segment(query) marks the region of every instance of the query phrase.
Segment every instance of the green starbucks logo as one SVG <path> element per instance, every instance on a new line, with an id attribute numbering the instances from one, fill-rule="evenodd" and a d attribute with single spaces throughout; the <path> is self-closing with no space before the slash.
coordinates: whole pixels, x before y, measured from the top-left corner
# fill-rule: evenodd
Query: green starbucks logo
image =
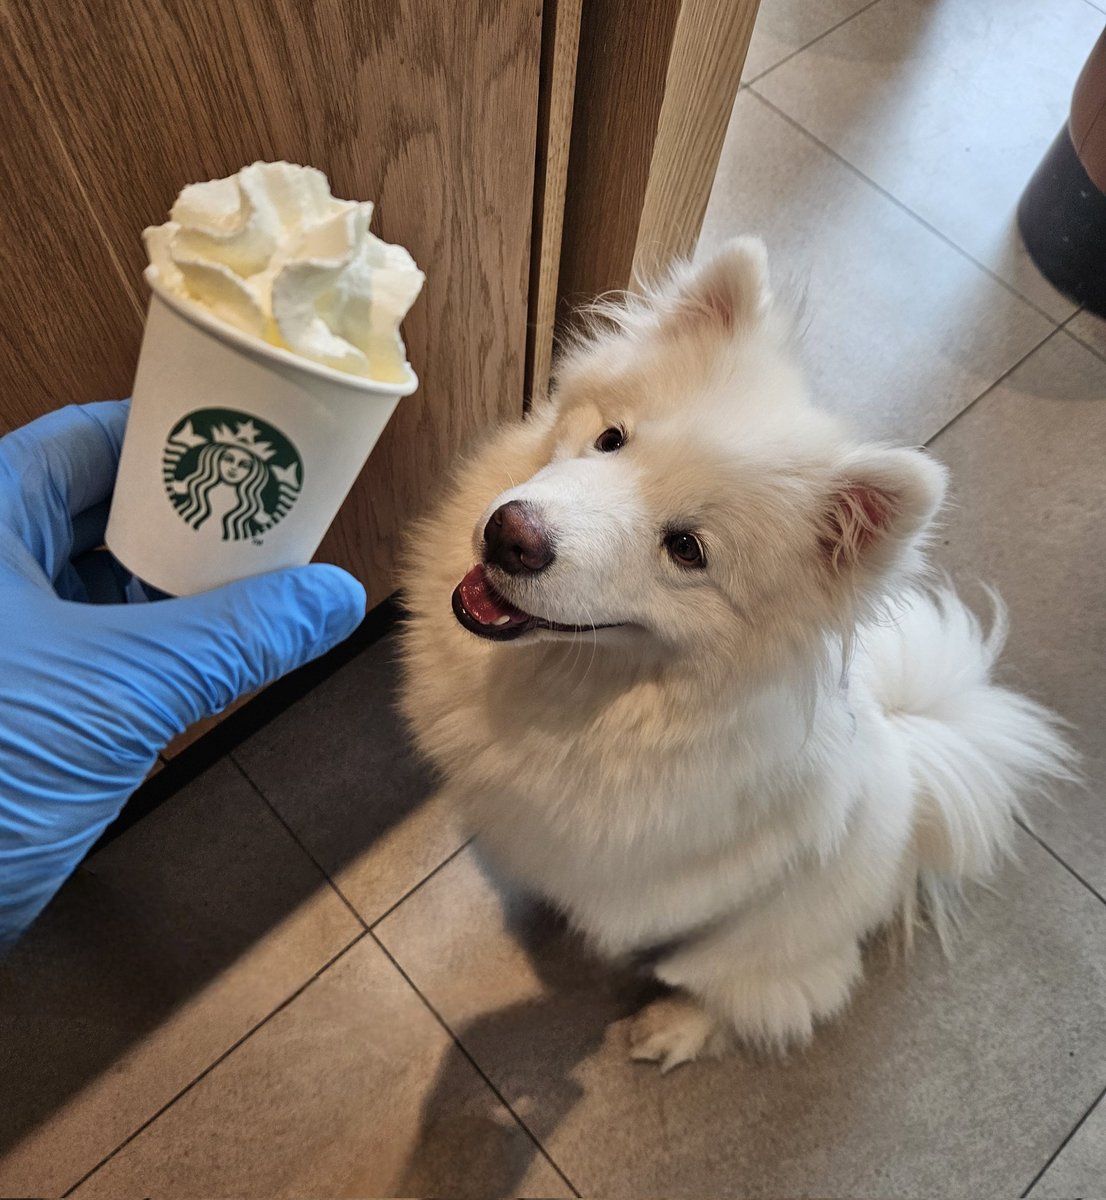
<path id="1" fill-rule="evenodd" d="M 169 499 L 182 519 L 196 530 L 220 530 L 222 540 L 257 539 L 278 523 L 293 506 L 302 486 L 302 461 L 293 444 L 275 427 L 247 413 L 218 408 L 197 409 L 178 423 L 169 434 L 163 457 L 164 481 Z"/>

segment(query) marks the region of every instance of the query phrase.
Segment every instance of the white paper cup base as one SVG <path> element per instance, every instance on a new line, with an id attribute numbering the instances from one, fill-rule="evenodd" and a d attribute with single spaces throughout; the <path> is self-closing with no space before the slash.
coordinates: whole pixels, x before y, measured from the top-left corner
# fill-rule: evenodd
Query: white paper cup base
<path id="1" fill-rule="evenodd" d="M 105 541 L 117 559 L 144 582 L 173 595 L 193 594 L 248 576 L 309 562 L 402 396 L 416 389 L 416 378 L 392 386 L 349 376 L 263 344 L 156 289 L 151 300 Z"/>

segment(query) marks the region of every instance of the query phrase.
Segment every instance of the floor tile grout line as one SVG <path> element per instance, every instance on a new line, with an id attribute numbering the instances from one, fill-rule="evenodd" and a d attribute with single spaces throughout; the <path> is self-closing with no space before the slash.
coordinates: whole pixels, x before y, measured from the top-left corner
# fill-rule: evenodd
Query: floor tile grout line
<path id="1" fill-rule="evenodd" d="M 1021 1200 L 1025 1199 L 1042 1178 L 1106 1096 L 1106 1087 L 1104 1087 L 1043 1166 L 1020 1195 Z"/>
<path id="2" fill-rule="evenodd" d="M 358 944 L 370 935 L 367 929 L 362 929 L 345 945 L 275 1007 L 254 1025 L 136 1128 L 112 1150 L 64 1191 L 61 1195 L 63 1199 L 69 1196 L 109 1162 L 219 1066 L 256 1033 L 300 996 L 329 969 Z"/>
<path id="3" fill-rule="evenodd" d="M 461 845 L 451 852 L 422 878 L 412 886 L 380 915 L 367 924 L 370 931 L 375 931 L 379 925 L 448 865 L 473 843 L 476 835 L 470 835 Z"/>
<path id="4" fill-rule="evenodd" d="M 581 1193 L 559 1166 L 541 1141 L 518 1113 L 464 1045 L 461 1040 L 434 1005 L 416 984 L 395 956 L 371 929 L 368 934 L 419 998 L 456 1047 L 519 1126 L 531 1140 L 537 1150 L 576 1197 L 580 1197 Z"/>
<path id="5" fill-rule="evenodd" d="M 1083 339 L 1076 333 L 1066 330 L 1069 336 L 1083 348 L 1102 361 L 1106 361 L 1106 350 L 1101 350 Z"/>
<path id="6" fill-rule="evenodd" d="M 1023 355 L 962 408 L 952 416 L 934 433 L 923 443 L 928 447 L 940 436 L 1016 371 L 1031 357 L 1057 334 L 1066 333 L 1073 341 L 1079 341 L 1067 331 L 1067 326 L 1083 309 L 1079 309 L 1048 333 L 1034 346 Z"/>
<path id="7" fill-rule="evenodd" d="M 855 12 L 843 18 L 798 48 L 790 52 L 777 62 L 747 80 L 742 81 L 741 87 L 749 87 L 825 38 L 878 4 L 882 0 L 870 0 Z"/>
<path id="8" fill-rule="evenodd" d="M 1068 338 L 1093 354 L 1101 358 L 1105 356 L 1100 354 L 1092 347 L 1081 341 L 1068 327 L 1085 309 L 1081 306 L 1062 322 L 1058 325 L 1058 332 L 1064 333 Z"/>
<path id="9" fill-rule="evenodd" d="M 1102 361 L 1106 361 L 1106 349 L 1100 349 L 1088 341 L 1083 339 L 1078 333 L 1066 328 L 1068 323 L 1087 310 L 1082 307 L 1065 322 L 1065 330 L 1072 339 L 1076 341 L 1079 345 L 1094 355 Z M 1092 313 L 1093 316 L 1097 315 Z"/>
<path id="10" fill-rule="evenodd" d="M 1054 337 L 1062 332 L 1063 326 L 1058 325 L 1048 333 L 965 405 L 945 422 L 940 428 L 926 439 L 924 446 L 929 447 L 943 434 L 953 426 L 965 415 L 1003 383 L 1031 357 Z"/>
<path id="11" fill-rule="evenodd" d="M 1077 871 L 1046 841 L 1019 818 L 1018 823 L 1024 831 L 1064 869 L 1099 901 L 1106 907 L 1106 897 L 1101 893 Z"/>
<path id="12" fill-rule="evenodd" d="M 1071 314 L 1061 321 L 1052 316 L 977 259 L 943 232 L 912 209 L 890 191 L 871 178 L 846 158 L 809 130 L 796 119 L 760 93 L 752 83 L 746 89 L 752 96 L 850 171 L 855 176 L 869 185 L 906 214 L 986 275 L 993 281 L 1058 329 L 1076 314 Z"/>
<path id="13" fill-rule="evenodd" d="M 389 906 L 384 912 L 370 920 L 362 916 L 330 874 L 303 842 L 292 827 L 234 756 L 227 755 L 246 781 L 270 810 L 289 835 L 316 867 L 365 931 L 375 929 L 382 921 L 393 913 L 411 896 L 436 875 L 473 842 L 474 835 L 469 837 L 439 862 Z"/>
<path id="14" fill-rule="evenodd" d="M 363 932 L 368 930 L 370 924 L 364 919 L 324 867 L 302 841 L 295 831 L 239 762 L 232 752 L 228 757 L 235 768 L 296 844 L 317 869 L 329 886 L 342 902 L 361 927 Z"/>

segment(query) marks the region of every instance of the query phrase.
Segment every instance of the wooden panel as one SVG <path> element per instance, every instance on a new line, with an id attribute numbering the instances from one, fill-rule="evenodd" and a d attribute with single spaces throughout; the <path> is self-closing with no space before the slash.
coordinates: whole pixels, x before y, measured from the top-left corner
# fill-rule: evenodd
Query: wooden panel
<path id="1" fill-rule="evenodd" d="M 423 382 L 419 393 L 401 404 L 321 554 L 348 567 L 365 582 L 373 604 L 393 590 L 392 566 L 405 522 L 427 504 L 461 444 L 497 418 L 518 413 L 522 404 L 541 23 L 541 0 L 489 0 L 453 5 L 434 0 L 274 0 L 266 4 L 228 3 L 224 0 L 74 0 L 63 5 L 15 4 L 8 16 L 25 56 L 42 72 L 44 94 L 95 213 L 130 278 L 138 281 L 145 258 L 138 234 L 146 224 L 163 221 L 178 189 L 188 182 L 227 174 L 256 159 L 287 159 L 316 165 L 328 173 L 337 195 L 377 200 L 376 232 L 408 246 L 428 275 L 426 288 L 405 326 L 410 356 Z"/>
<path id="2" fill-rule="evenodd" d="M 760 0 L 684 0 L 676 26 L 666 79 L 665 91 L 637 233 L 632 279 L 650 279 L 663 272 L 674 258 L 692 255 L 697 243 L 738 87 Z"/>
<path id="3" fill-rule="evenodd" d="M 627 286 L 636 246 L 638 223 L 647 185 L 651 157 L 663 99 L 668 60 L 680 7 L 680 0 L 636 0 L 633 21 L 627 20 L 625 7 L 616 0 L 590 0 L 583 9 L 563 228 L 559 294 L 569 305 L 608 290 Z"/>
<path id="4" fill-rule="evenodd" d="M 582 0 L 544 0 L 541 71 L 538 123 L 538 157 L 535 182 L 534 227 L 531 257 L 526 393 L 528 397 L 545 390 L 549 379 L 553 346 L 565 200 L 581 18 Z"/>
<path id="5" fill-rule="evenodd" d="M 0 435 L 64 403 L 127 396 L 142 322 L 136 293 L 111 257 L 35 89 L 35 79 L 0 27 L 0 109 L 4 116 L 0 160 L 0 358 L 3 392 L 0 402 Z"/>
<path id="6" fill-rule="evenodd" d="M 593 0 L 584 7 L 562 244 L 559 321 L 567 320 L 570 306 L 603 292 L 632 286 L 635 268 L 651 276 L 664 270 L 676 256 L 691 252 L 697 240 L 757 10 L 759 0 L 641 0 L 628 22 L 625 7 L 612 0 Z"/>

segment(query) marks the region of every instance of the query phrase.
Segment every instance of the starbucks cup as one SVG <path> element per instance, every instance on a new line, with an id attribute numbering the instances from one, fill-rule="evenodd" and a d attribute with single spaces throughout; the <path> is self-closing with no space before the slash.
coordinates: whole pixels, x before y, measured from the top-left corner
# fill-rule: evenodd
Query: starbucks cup
<path id="1" fill-rule="evenodd" d="M 398 403 L 418 387 L 413 371 L 401 383 L 381 383 L 340 372 L 252 338 L 162 288 L 155 278 L 105 540 L 114 557 L 143 581 L 171 595 L 194 594 L 244 577 L 309 562 Z"/>

